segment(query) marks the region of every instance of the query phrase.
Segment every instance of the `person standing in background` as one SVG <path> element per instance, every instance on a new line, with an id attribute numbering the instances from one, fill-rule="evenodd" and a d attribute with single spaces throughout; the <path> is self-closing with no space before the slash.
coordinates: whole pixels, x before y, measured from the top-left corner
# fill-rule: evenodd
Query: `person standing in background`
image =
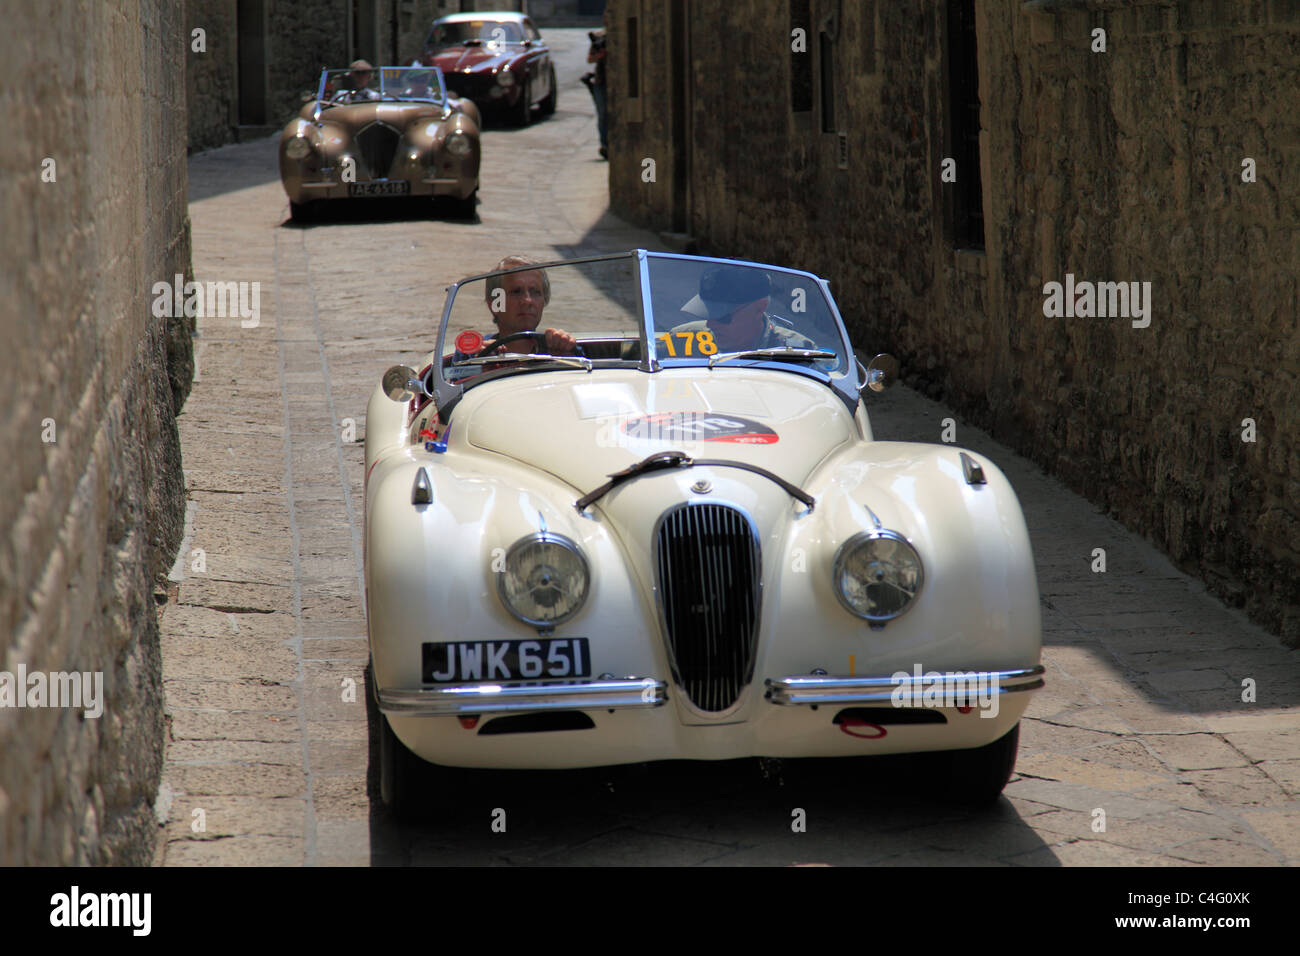
<path id="1" fill-rule="evenodd" d="M 585 74 L 582 79 L 587 84 L 596 106 L 600 144 L 599 152 L 602 157 L 608 159 L 607 127 L 606 44 L 606 35 L 604 30 L 588 32 L 591 43 L 586 61 L 594 65 L 594 72 Z"/>

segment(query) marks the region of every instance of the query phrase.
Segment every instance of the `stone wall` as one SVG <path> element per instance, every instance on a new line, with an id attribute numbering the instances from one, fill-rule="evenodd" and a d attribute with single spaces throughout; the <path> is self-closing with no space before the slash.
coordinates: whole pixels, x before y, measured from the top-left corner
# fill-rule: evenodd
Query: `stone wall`
<path id="1" fill-rule="evenodd" d="M 181 539 L 184 492 L 175 416 L 189 389 L 193 356 L 186 323 L 152 316 L 151 284 L 189 271 L 183 16 L 168 0 L 108 4 L 90 0 L 52 5 L 33 1 L 8 5 L 0 56 L 23 85 L 6 84 L 0 96 L 13 130 L 0 157 L 0 339 L 0 387 L 5 391 L 0 441 L 7 458 L 0 475 L 0 671 L 102 673 L 104 713 L 95 719 L 82 707 L 0 708 L 0 864 L 149 864 L 157 831 L 152 811 L 163 754 L 163 717 L 154 586 L 164 577 Z"/>
<path id="2" fill-rule="evenodd" d="M 264 127 L 245 131 L 259 135 L 279 130 L 301 108 L 303 91 L 314 90 L 321 68 L 346 66 L 351 59 L 348 46 L 347 0 L 264 0 L 262 22 L 263 29 L 266 108 Z M 189 107 L 189 149 L 205 149 L 238 140 L 241 121 L 239 105 L 239 29 L 237 0 L 185 0 L 187 55 L 185 63 L 187 100 Z M 192 30 L 204 29 L 206 51 L 194 52 Z M 386 8 L 392 0 L 380 4 Z"/>
<path id="3" fill-rule="evenodd" d="M 422 54 L 426 38 L 434 20 L 449 14 L 460 12 L 460 4 L 455 0 L 412 0 L 408 3 L 402 4 L 399 16 L 399 62 L 410 63 Z"/>
<path id="4" fill-rule="evenodd" d="M 611 198 L 619 214 L 661 229 L 673 228 L 674 193 L 682 190 L 690 214 L 682 227 L 713 253 L 804 266 L 829 278 L 859 347 L 897 353 L 910 383 L 949 403 L 1153 541 L 1219 595 L 1295 645 L 1300 643 L 1300 340 L 1296 322 L 1300 251 L 1300 3 L 1288 0 L 1047 0 L 976 3 L 985 250 L 955 249 L 941 168 L 950 127 L 945 4 L 934 0 L 810 0 L 807 55 L 814 58 L 812 111 L 791 112 L 791 10 L 798 2 L 683 3 L 690 25 L 690 138 L 672 141 L 669 3 L 610 0 Z M 1079 280 L 1151 282 L 1154 307 L 1148 328 L 1122 318 L 1049 318 L 1044 315 L 1044 284 Z M 821 132 L 818 33 L 833 33 L 836 132 Z M 628 99 L 627 17 L 640 19 L 641 98 Z M 674 184 L 674 156 L 685 150 L 686 181 Z M 656 182 L 643 182 L 643 159 L 656 159 Z M 1246 158 L 1254 160 L 1257 182 L 1241 181 Z M 1106 52 L 1092 52 L 1097 27 L 1106 31 Z M 1244 419 L 1254 420 L 1256 442 L 1243 442 Z M 840 168 L 840 132 L 845 134 L 848 168 Z"/>
<path id="5" fill-rule="evenodd" d="M 307 91 L 315 92 L 321 69 L 346 66 L 355 57 L 349 56 L 347 26 L 347 0 L 269 0 L 267 54 L 269 76 L 267 122 L 278 132 L 303 105 L 302 94 Z M 374 55 L 363 51 L 359 55 L 374 60 Z"/>
<path id="6" fill-rule="evenodd" d="M 186 46 L 186 93 L 189 128 L 189 148 L 197 151 L 234 141 L 239 120 L 237 96 L 237 0 L 187 0 L 185 22 Z M 203 52 L 195 51 L 193 32 L 197 29 L 203 31 Z"/>

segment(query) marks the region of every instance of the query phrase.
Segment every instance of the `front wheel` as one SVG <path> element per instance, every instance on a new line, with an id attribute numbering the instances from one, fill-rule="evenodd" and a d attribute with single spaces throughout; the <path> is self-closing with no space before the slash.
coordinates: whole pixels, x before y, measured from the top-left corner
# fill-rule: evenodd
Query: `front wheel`
<path id="1" fill-rule="evenodd" d="M 290 200 L 290 215 L 293 222 L 300 224 L 309 223 L 315 221 L 317 212 L 318 211 L 314 204 L 308 203 L 297 203 Z"/>
<path id="2" fill-rule="evenodd" d="M 520 97 L 514 109 L 513 117 L 516 125 L 523 128 L 529 124 L 531 116 L 531 80 L 526 80 L 522 87 Z"/>
<path id="3" fill-rule="evenodd" d="M 391 729 L 387 716 L 379 712 L 379 786 L 381 800 L 396 820 L 403 824 L 419 822 L 438 809 L 448 807 L 456 788 L 455 771 L 428 763 L 408 749 Z M 367 672 L 371 695 L 376 699 L 372 662 Z"/>
<path id="4" fill-rule="evenodd" d="M 991 743 L 975 749 L 949 751 L 942 755 L 946 758 L 944 796 L 951 802 L 973 807 L 990 805 L 997 800 L 1014 770 L 1018 747 L 1019 722 L 1006 735 Z"/>
<path id="5" fill-rule="evenodd" d="M 449 197 L 445 200 L 451 215 L 456 218 L 464 220 L 472 220 L 476 217 L 477 195 L 478 191 L 476 187 L 468 196 L 462 199 Z"/>
<path id="6" fill-rule="evenodd" d="M 423 761 L 409 750 L 395 735 L 385 715 L 380 714 L 380 794 L 383 802 L 398 821 L 404 823 L 415 822 L 423 805 L 419 798 L 419 785 Z"/>
<path id="7" fill-rule="evenodd" d="M 541 102 L 540 107 L 542 115 L 547 116 L 554 114 L 556 110 L 558 101 L 558 89 L 553 66 L 549 72 L 550 92 Z"/>

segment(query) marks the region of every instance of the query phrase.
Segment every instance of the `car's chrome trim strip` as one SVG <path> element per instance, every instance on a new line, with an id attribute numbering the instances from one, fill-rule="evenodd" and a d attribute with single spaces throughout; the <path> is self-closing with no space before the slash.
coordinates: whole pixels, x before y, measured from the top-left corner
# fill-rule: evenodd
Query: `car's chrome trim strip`
<path id="1" fill-rule="evenodd" d="M 646 679 L 598 680 L 566 684 L 536 684 L 486 683 L 410 689 L 394 688 L 378 690 L 379 708 L 382 713 L 403 716 L 433 716 L 536 712 L 540 711 L 623 708 L 650 708 L 662 705 L 667 699 L 667 684 L 661 680 Z"/>
<path id="2" fill-rule="evenodd" d="M 908 686 L 913 695 L 920 695 L 926 687 L 913 678 L 906 685 L 889 676 L 866 676 L 860 677 L 799 675 L 775 679 L 767 678 L 765 697 L 774 704 L 786 706 L 797 705 L 864 703 L 891 703 L 897 688 Z M 939 673 L 936 679 L 932 673 L 928 679 L 938 683 L 940 691 L 959 682 L 968 688 L 973 674 L 978 686 L 991 695 L 1034 690 L 1044 686 L 1042 675 L 1045 671 L 1043 664 L 1029 668 L 1000 671 L 952 671 Z M 995 678 L 997 687 L 990 687 Z"/>

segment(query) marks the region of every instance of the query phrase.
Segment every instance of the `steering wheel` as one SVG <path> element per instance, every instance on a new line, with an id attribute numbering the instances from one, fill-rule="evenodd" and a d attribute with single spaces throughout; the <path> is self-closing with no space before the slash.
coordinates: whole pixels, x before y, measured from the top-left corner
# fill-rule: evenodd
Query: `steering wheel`
<path id="1" fill-rule="evenodd" d="M 533 331 L 520 331 L 493 340 L 482 349 L 470 357 L 475 358 L 484 357 L 494 352 L 500 346 L 514 341 L 525 340 L 531 340 L 545 345 L 546 337 L 544 333 Z M 574 355 L 585 357 L 585 353 L 580 345 L 575 344 Z"/>

